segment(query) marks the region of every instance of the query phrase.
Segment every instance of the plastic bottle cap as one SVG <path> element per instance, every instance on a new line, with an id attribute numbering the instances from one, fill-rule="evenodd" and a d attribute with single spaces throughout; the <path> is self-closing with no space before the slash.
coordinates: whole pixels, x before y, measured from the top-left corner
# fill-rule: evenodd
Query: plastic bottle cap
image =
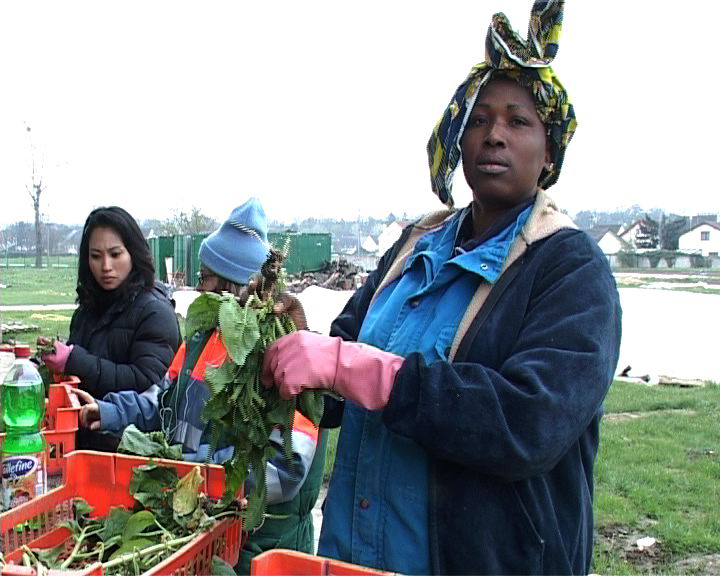
<path id="1" fill-rule="evenodd" d="M 31 350 L 29 345 L 25 344 L 16 344 L 14 351 L 16 358 L 31 358 Z"/>

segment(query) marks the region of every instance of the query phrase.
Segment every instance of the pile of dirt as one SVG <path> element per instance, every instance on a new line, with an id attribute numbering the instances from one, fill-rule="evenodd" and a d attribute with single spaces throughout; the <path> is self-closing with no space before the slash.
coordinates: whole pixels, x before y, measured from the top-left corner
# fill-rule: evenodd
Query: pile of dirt
<path id="1" fill-rule="evenodd" d="M 363 268 L 352 263 L 344 259 L 330 262 L 322 269 L 317 271 L 288 276 L 287 283 L 287 291 L 297 293 L 301 292 L 310 286 L 317 286 L 332 290 L 354 290 L 362 286 L 367 276 Z"/>
<path id="2" fill-rule="evenodd" d="M 7 322 L 3 322 L 0 326 L 0 333 L 5 334 L 16 333 L 14 334 L 20 333 L 35 332 L 39 331 L 39 327 L 34 324 L 27 324 L 22 322 L 12 321 Z"/>

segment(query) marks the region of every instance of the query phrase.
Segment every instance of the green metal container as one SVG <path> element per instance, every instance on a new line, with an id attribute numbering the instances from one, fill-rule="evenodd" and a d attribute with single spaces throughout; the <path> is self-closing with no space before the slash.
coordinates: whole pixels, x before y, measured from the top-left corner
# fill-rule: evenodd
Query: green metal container
<path id="1" fill-rule="evenodd" d="M 152 238 L 154 248 L 152 248 L 153 259 L 157 278 L 163 282 L 167 282 L 167 277 L 166 258 L 170 257 L 174 257 L 174 238 L 171 236 L 159 236 L 161 237 Z"/>
<path id="2" fill-rule="evenodd" d="M 199 250 L 202 242 L 210 233 L 199 233 L 191 235 L 190 244 L 190 274 L 188 282 L 189 286 L 191 280 L 194 284 L 197 279 L 197 275 L 200 270 Z"/>
<path id="3" fill-rule="evenodd" d="M 288 274 L 297 274 L 321 270 L 331 259 L 331 233 L 301 233 L 286 232 L 282 233 L 268 233 L 268 241 L 276 248 L 282 250 L 289 239 L 289 252 L 284 266 Z"/>
<path id="4" fill-rule="evenodd" d="M 191 267 L 191 263 L 189 262 L 191 235 L 175 235 L 173 238 L 173 260 L 174 272 L 184 275 L 186 285 L 194 286 L 196 280 L 188 275 Z"/>
<path id="5" fill-rule="evenodd" d="M 153 264 L 155 269 L 156 277 L 157 279 L 159 276 L 158 272 L 159 268 L 158 243 L 157 237 L 149 238 L 146 239 L 150 251 Z"/>

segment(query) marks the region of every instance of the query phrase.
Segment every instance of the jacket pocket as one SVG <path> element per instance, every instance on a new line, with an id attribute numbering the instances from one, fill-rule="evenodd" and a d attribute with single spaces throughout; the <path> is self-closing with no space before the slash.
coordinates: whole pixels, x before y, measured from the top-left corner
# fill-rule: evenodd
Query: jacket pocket
<path id="1" fill-rule="evenodd" d="M 479 476 L 455 468 L 440 472 L 440 484 L 436 486 L 434 511 L 436 523 L 434 535 L 439 545 L 436 553 L 439 561 L 438 570 L 443 573 L 466 574 L 538 574 L 543 572 L 544 552 L 545 545 L 528 512 L 528 508 L 521 499 L 515 485 Z"/>
<path id="2" fill-rule="evenodd" d="M 521 532 L 521 536 L 527 544 L 529 566 L 534 566 L 534 572 L 541 572 L 543 564 L 544 541 L 537 529 L 515 485 L 511 485 L 511 489 L 514 496 L 518 511 L 517 514 L 518 528 Z"/>

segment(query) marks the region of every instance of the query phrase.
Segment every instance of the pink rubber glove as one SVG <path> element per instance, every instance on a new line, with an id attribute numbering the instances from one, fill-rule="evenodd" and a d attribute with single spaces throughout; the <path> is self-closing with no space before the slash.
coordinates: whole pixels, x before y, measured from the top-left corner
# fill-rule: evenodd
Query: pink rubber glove
<path id="1" fill-rule="evenodd" d="M 277 385 L 281 397 L 289 399 L 307 388 L 317 388 L 333 390 L 368 410 L 381 410 L 387 405 L 397 372 L 404 362 L 404 358 L 364 344 L 343 341 L 340 337 L 330 337 L 306 331 L 299 331 L 286 336 L 273 343 L 265 353 L 262 377 L 265 386 Z"/>
<path id="2" fill-rule="evenodd" d="M 42 357 L 43 361 L 49 369 L 56 373 L 64 373 L 66 363 L 74 345 L 67 345 L 59 341 L 55 341 L 54 346 L 54 352 L 47 354 Z"/>

